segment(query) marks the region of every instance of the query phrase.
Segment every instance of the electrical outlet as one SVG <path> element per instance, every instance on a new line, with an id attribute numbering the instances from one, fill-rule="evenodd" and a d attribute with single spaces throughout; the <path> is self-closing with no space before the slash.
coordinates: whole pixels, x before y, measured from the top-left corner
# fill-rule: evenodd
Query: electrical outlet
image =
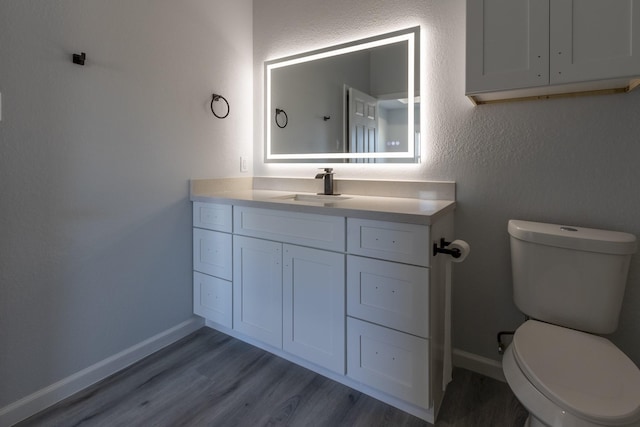
<path id="1" fill-rule="evenodd" d="M 247 158 L 242 156 L 240 158 L 240 172 L 248 172 L 248 165 Z"/>

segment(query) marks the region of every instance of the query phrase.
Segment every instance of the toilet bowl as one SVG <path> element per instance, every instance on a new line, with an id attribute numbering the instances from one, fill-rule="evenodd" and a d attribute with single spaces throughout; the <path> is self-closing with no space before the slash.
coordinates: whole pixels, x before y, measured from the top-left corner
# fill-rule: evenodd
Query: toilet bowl
<path id="1" fill-rule="evenodd" d="M 508 383 L 515 395 L 531 414 L 527 422 L 529 427 L 557 426 L 568 427 L 634 426 L 640 426 L 640 371 L 628 357 L 607 339 L 594 335 L 534 320 L 528 320 L 518 328 L 510 345 L 503 356 L 503 370 Z"/>

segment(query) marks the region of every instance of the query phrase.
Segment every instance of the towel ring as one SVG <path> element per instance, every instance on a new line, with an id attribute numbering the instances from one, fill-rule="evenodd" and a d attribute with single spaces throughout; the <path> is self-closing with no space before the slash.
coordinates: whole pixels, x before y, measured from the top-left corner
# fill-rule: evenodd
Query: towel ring
<path id="1" fill-rule="evenodd" d="M 220 119 L 224 119 L 225 118 L 229 115 L 230 111 L 230 107 L 228 101 L 222 95 L 214 94 L 212 96 L 211 106 L 211 110 L 214 116 Z M 225 102 L 227 109 L 227 110 L 226 114 L 222 115 L 218 115 L 214 110 L 214 102 L 216 102 L 220 100 L 221 99 Z"/>
<path id="2" fill-rule="evenodd" d="M 282 109 L 276 108 L 276 114 L 275 119 L 276 125 L 280 128 L 284 128 L 287 126 L 288 122 L 288 117 L 286 112 Z M 285 119 L 284 125 L 281 125 L 278 120 L 278 118 L 281 113 L 284 115 Z"/>

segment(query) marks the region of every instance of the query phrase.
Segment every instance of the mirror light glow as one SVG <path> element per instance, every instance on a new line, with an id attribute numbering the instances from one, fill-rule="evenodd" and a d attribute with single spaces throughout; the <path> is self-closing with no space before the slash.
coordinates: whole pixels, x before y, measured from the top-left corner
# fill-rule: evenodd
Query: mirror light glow
<path id="1" fill-rule="evenodd" d="M 405 158 L 415 158 L 416 154 L 414 144 L 410 142 L 415 140 L 414 130 L 415 116 L 414 104 L 419 97 L 415 93 L 415 63 L 416 31 L 410 31 L 405 33 L 388 37 L 378 38 L 368 41 L 351 43 L 346 45 L 292 57 L 288 59 L 274 61 L 266 63 L 265 67 L 266 91 L 265 97 L 266 121 L 265 125 L 266 153 L 266 160 L 346 159 Z M 272 154 L 272 148 L 271 134 L 274 119 L 271 98 L 272 89 L 271 84 L 271 74 L 273 70 L 288 66 L 372 48 L 392 44 L 407 41 L 408 95 L 406 101 L 408 108 L 408 151 L 402 152 L 348 153 L 350 152 L 330 153 L 284 154 Z"/>

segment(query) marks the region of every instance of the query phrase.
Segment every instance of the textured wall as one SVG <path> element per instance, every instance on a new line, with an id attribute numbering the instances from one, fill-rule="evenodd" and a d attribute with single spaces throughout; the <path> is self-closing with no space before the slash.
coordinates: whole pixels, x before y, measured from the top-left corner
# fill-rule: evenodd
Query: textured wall
<path id="1" fill-rule="evenodd" d="M 148 0 L 1 0 L 0 7 L 0 90 L 3 104 L 0 137 L 0 408 L 188 319 L 192 312 L 189 178 L 239 175 L 239 156 L 252 151 L 252 6 L 249 0 L 231 2 Z M 232 106 L 228 120 L 216 120 L 207 108 L 213 91 L 226 95 Z M 72 52 L 86 51 L 86 67 L 71 63 Z"/>
<path id="2" fill-rule="evenodd" d="M 454 285 L 454 344 L 456 348 L 497 360 L 495 335 L 498 330 L 516 328 L 523 319 L 512 302 L 507 222 L 511 218 L 563 223 L 625 231 L 640 235 L 640 199 L 637 188 L 640 181 L 640 90 L 629 94 L 475 107 L 464 97 L 465 0 L 412 0 L 392 1 L 380 0 L 326 1 L 298 0 L 259 0 L 254 2 L 255 130 L 255 175 L 312 176 L 314 165 L 262 165 L 262 61 L 419 24 L 427 35 L 424 45 L 424 162 L 419 165 L 339 165 L 337 176 L 367 178 L 453 180 L 457 181 L 456 235 L 471 243 L 472 253 L 465 263 L 456 266 Z M 611 338 L 640 366 L 640 254 L 632 259 L 630 276 L 619 329 Z"/>

